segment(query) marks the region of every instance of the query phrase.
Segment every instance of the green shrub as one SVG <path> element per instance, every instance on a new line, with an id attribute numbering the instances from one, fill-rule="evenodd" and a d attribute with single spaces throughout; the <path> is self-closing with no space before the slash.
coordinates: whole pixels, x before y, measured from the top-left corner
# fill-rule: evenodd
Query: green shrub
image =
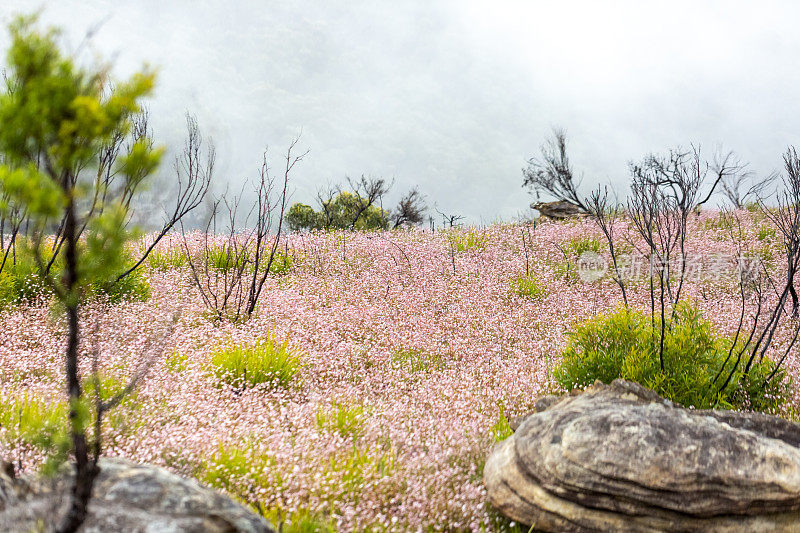
<path id="1" fill-rule="evenodd" d="M 277 250 L 272 264 L 270 267 L 270 273 L 276 275 L 284 275 L 289 273 L 294 267 L 296 260 L 295 256 L 287 249 L 283 251 Z"/>
<path id="2" fill-rule="evenodd" d="M 471 250 L 483 251 L 487 246 L 489 241 L 488 236 L 471 227 L 465 232 L 463 231 L 451 231 L 449 237 L 454 248 L 458 252 L 465 252 Z"/>
<path id="3" fill-rule="evenodd" d="M 242 268 L 243 264 L 246 272 L 252 273 L 253 269 L 254 257 L 250 250 L 242 249 L 235 249 L 223 244 L 223 246 L 209 248 L 207 261 L 209 267 L 223 272 L 237 271 Z M 296 258 L 292 252 L 287 248 L 284 250 L 276 250 L 275 256 L 273 262 L 270 266 L 270 274 L 283 275 L 291 271 L 294 266 Z M 265 270 L 269 257 L 270 250 L 268 247 L 264 256 L 260 257 L 259 264 L 259 270 Z"/>
<path id="4" fill-rule="evenodd" d="M 729 353 L 731 340 L 719 334 L 710 321 L 702 317 L 700 312 L 688 302 L 683 302 L 676 308 L 676 317 L 666 323 L 664 343 L 664 368 L 662 372 L 659 359 L 660 319 L 656 318 L 655 330 L 648 315 L 626 308 L 620 308 L 596 317 L 577 327 L 571 336 L 561 364 L 554 372 L 555 381 L 565 390 L 588 387 L 596 380 L 608 383 L 617 378 L 634 381 L 677 403 L 698 408 L 749 409 L 777 414 L 789 400 L 791 381 L 787 373 L 781 369 L 766 386 L 762 386 L 765 379 L 774 368 L 774 363 L 767 358 L 755 364 L 747 376 L 743 375 L 743 363 L 739 364 L 725 390 L 717 392 L 734 365 L 735 355 L 724 367 L 721 378 L 714 382 Z"/>
<path id="5" fill-rule="evenodd" d="M 325 518 L 322 514 L 305 509 L 300 509 L 290 513 L 285 513 L 279 510 L 272 510 L 271 512 L 265 513 L 265 517 L 278 528 L 278 530 L 284 533 L 336 533 L 338 529 L 334 520 Z"/>
<path id="6" fill-rule="evenodd" d="M 350 438 L 355 441 L 363 434 L 367 415 L 363 405 L 351 403 L 345 403 L 337 402 L 327 408 L 319 407 L 315 413 L 315 418 L 318 429 L 322 431 L 335 432 L 346 438 Z"/>
<path id="7" fill-rule="evenodd" d="M 35 261 L 33 252 L 27 242 L 18 240 L 15 252 L 9 254 L 3 269 L 0 273 L 0 306 L 14 305 L 23 302 L 32 302 L 47 293 L 46 287 L 39 274 L 39 269 Z M 49 246 L 45 246 L 42 260 L 46 262 L 52 257 Z"/>
<path id="8" fill-rule="evenodd" d="M 538 300 L 543 299 L 547 293 L 547 288 L 537 277 L 532 274 L 528 274 L 520 273 L 512 282 L 512 288 L 515 294 L 521 297 Z"/>
<path id="9" fill-rule="evenodd" d="M 25 394 L 21 396 L 10 397 L 0 401 L 0 427 L 5 431 L 3 443 L 7 445 L 20 444 L 34 447 L 46 452 L 47 459 L 41 466 L 41 472 L 47 475 L 54 474 L 67 459 L 72 443 L 68 430 L 68 407 L 66 401 L 48 401 Z M 88 378 L 84 383 L 85 396 L 78 410 L 79 415 L 89 424 L 93 423 L 94 380 Z M 108 400 L 124 390 L 124 384 L 112 376 L 101 376 L 99 381 L 101 385 L 101 399 Z M 112 411 L 108 416 L 113 427 L 121 426 L 124 421 L 117 411 Z M 134 396 L 124 398 L 123 403 L 129 402 Z"/>
<path id="10" fill-rule="evenodd" d="M 266 510 L 261 501 L 262 491 L 279 492 L 284 482 L 281 472 L 277 467 L 274 457 L 258 451 L 252 443 L 244 443 L 243 446 L 221 444 L 213 455 L 201 461 L 198 476 L 200 481 L 214 488 L 222 489 L 235 496 L 263 515 Z"/>
<path id="11" fill-rule="evenodd" d="M 254 344 L 234 344 L 218 348 L 212 353 L 210 361 L 212 372 L 218 378 L 237 388 L 266 384 L 272 388 L 287 388 L 292 382 L 302 366 L 302 351 L 296 347 L 290 346 L 287 339 L 281 343 L 277 341 L 273 332 L 267 339 L 258 341 Z"/>
<path id="12" fill-rule="evenodd" d="M 327 475 L 331 475 L 340 480 L 339 486 L 345 493 L 357 498 L 365 485 L 371 478 L 388 476 L 394 473 L 396 467 L 394 450 L 384 451 L 379 448 L 369 449 L 354 446 L 347 451 L 335 454 L 331 458 L 326 470 Z"/>
<path id="13" fill-rule="evenodd" d="M 188 257 L 182 247 L 178 246 L 174 246 L 165 250 L 154 249 L 148 254 L 147 259 L 148 266 L 152 269 L 164 271 L 174 269 L 179 269 L 188 265 Z"/>
<path id="14" fill-rule="evenodd" d="M 724 236 L 717 236 L 718 240 L 723 240 L 728 238 L 728 235 L 736 226 L 735 218 L 730 214 L 722 211 L 717 217 L 710 217 L 702 221 L 699 226 L 703 229 L 711 231 L 715 230 L 723 232 Z"/>

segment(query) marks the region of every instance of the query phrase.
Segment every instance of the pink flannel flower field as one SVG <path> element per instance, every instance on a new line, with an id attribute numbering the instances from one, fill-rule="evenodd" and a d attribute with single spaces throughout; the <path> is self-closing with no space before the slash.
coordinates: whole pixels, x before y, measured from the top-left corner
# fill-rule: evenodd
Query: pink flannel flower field
<path id="1" fill-rule="evenodd" d="M 539 396 L 558 390 L 551 377 L 575 323 L 607 311 L 622 302 L 620 292 L 609 276 L 582 276 L 580 252 L 590 248 L 607 261 L 607 242 L 590 219 L 557 223 L 495 225 L 481 229 L 291 234 L 284 239 L 292 265 L 268 278 L 254 317 L 246 321 L 212 320 L 186 265 L 160 267 L 151 260 L 142 267 L 152 292 L 149 300 L 87 305 L 83 317 L 83 372 L 88 376 L 94 364 L 112 385 L 148 369 L 136 388 L 104 421 L 104 453 L 157 464 L 212 485 L 276 520 L 304 517 L 344 530 L 495 530 L 513 527 L 489 508 L 482 482 L 482 463 L 495 442 L 508 435 L 508 420 L 531 411 Z M 0 401 L 6 411 L 31 405 L 46 413 L 64 403 L 63 361 L 64 321 L 57 306 L 46 300 L 5 309 L 0 316 Z M 691 260 L 684 291 L 723 333 L 734 331 L 740 313 L 734 249 L 717 222 L 720 214 L 709 210 L 692 219 L 686 253 Z M 251 386 L 231 384 L 215 363 L 215 354 L 231 346 L 251 346 L 271 341 L 284 346 L 293 354 L 285 376 Z M 31 473 L 44 461 L 43 447 L 12 427 L 0 427 L 0 454 Z M 744 230 L 753 253 L 780 266 L 781 242 L 760 230 L 764 221 L 744 212 Z M 631 305 L 647 308 L 647 278 L 632 276 L 628 284 Z M 155 256 L 179 252 L 180 238 L 159 242 Z M 779 329 L 771 350 L 778 354 L 788 341 L 787 330 Z M 796 380 L 800 368 L 793 352 L 783 365 Z M 636 248 L 625 251 L 635 260 Z"/>

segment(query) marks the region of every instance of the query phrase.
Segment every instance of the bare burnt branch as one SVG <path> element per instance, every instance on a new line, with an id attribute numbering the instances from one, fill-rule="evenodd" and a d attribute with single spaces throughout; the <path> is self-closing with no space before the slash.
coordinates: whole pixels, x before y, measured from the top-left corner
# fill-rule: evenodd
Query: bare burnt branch
<path id="1" fill-rule="evenodd" d="M 335 215 L 333 208 L 333 204 L 339 191 L 338 188 L 329 185 L 327 188 L 317 190 L 317 200 L 323 216 L 323 227 L 326 231 L 330 230 L 333 224 Z"/>
<path id="2" fill-rule="evenodd" d="M 356 182 L 347 176 L 347 181 L 354 194 L 357 205 L 356 211 L 350 224 L 350 229 L 353 230 L 361 216 L 371 207 L 381 200 L 391 187 L 391 183 L 387 183 L 385 179 L 372 177 L 368 178 L 364 174 Z"/>
<path id="3" fill-rule="evenodd" d="M 566 201 L 580 208 L 583 212 L 587 212 L 587 208 L 577 190 L 580 185 L 580 180 L 576 180 L 567 152 L 567 139 L 565 130 L 556 128 L 553 132 L 553 137 L 547 140 L 540 148 L 541 159 L 532 158 L 527 161 L 528 167 L 523 170 L 523 186 L 532 188 L 538 196 L 541 191 L 559 200 Z"/>
<path id="4" fill-rule="evenodd" d="M 172 228 L 200 205 L 210 189 L 216 158 L 215 147 L 212 140 L 206 141 L 200 132 L 196 118 L 187 113 L 186 117 L 187 133 L 183 151 L 175 160 L 173 166 L 176 178 L 177 187 L 175 203 L 171 211 L 167 213 L 161 228 L 156 235 L 152 242 L 135 264 L 118 276 L 117 281 L 122 279 L 141 266 L 155 247 Z M 147 114 L 141 116 L 138 123 L 134 123 L 134 138 L 148 138 Z"/>
<path id="5" fill-rule="evenodd" d="M 608 244 L 614 271 L 613 280 L 619 287 L 621 291 L 624 303 L 627 307 L 628 302 L 625 284 L 620 272 L 616 248 L 615 247 L 615 230 L 621 210 L 619 206 L 609 202 L 608 187 L 602 189 L 599 187 L 584 201 L 587 211 L 601 230 L 606 238 Z M 527 249 L 526 251 L 526 271 L 527 269 Z"/>
<path id="6" fill-rule="evenodd" d="M 245 185 L 239 194 L 229 197 L 226 193 L 214 202 L 198 255 L 193 252 L 182 224 L 183 247 L 189 257 L 189 265 L 193 282 L 200 292 L 205 306 L 218 320 L 229 318 L 235 321 L 252 316 L 255 311 L 259 297 L 267 280 L 271 273 L 283 232 L 283 224 L 288 198 L 288 185 L 291 173 L 297 163 L 303 160 L 309 151 L 294 155 L 300 135 L 291 141 L 287 150 L 281 179 L 277 181 L 271 176 L 266 149 L 263 155 L 254 189 L 256 196 L 254 204 L 246 214 L 240 215 L 239 211 Z M 218 215 L 227 216 L 227 226 L 223 229 L 224 243 L 216 248 L 211 238 L 218 235 L 216 221 Z M 250 219 L 255 216 L 254 224 L 250 226 Z M 238 226 L 244 227 L 240 232 Z"/>
<path id="7" fill-rule="evenodd" d="M 447 226 L 450 228 L 452 228 L 460 225 L 460 221 L 466 217 L 456 214 L 446 214 L 438 209 L 438 205 L 434 205 L 434 210 L 442 217 L 443 221 L 443 225 Z"/>
<path id="8" fill-rule="evenodd" d="M 254 312 L 260 295 L 273 265 L 282 233 L 284 217 L 286 209 L 288 185 L 290 174 L 296 164 L 304 159 L 309 152 L 308 150 L 301 154 L 296 156 L 292 153 L 300 139 L 299 135 L 292 140 L 286 152 L 284 168 L 280 192 L 277 198 L 273 198 L 274 181 L 270 178 L 266 151 L 265 151 L 261 168 L 257 202 L 256 238 L 253 273 L 250 283 L 246 313 L 249 317 Z M 277 229 L 274 235 L 270 235 L 273 214 L 279 207 Z M 262 265 L 267 246 L 269 253 L 266 263 Z"/>

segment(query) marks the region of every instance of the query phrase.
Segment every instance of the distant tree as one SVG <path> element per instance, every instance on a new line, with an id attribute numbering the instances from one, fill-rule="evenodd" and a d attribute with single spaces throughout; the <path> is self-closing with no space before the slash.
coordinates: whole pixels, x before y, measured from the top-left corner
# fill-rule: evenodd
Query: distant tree
<path id="1" fill-rule="evenodd" d="M 434 208 L 438 214 L 442 217 L 443 225 L 451 228 L 460 226 L 461 222 L 465 217 L 461 215 L 454 213 L 447 214 L 439 210 L 435 204 Z"/>
<path id="2" fill-rule="evenodd" d="M 306 204 L 296 203 L 289 208 L 285 219 L 291 231 L 344 229 L 355 230 L 380 230 L 399 227 L 405 224 L 419 224 L 423 222 L 426 209 L 423 197 L 417 189 L 413 189 L 401 198 L 395 210 L 386 210 L 381 205 L 384 196 L 392 185 L 380 178 L 369 178 L 363 176 L 358 180 L 347 179 L 350 190 L 343 190 L 337 186 L 318 190 L 317 197 L 319 211 Z"/>
<path id="3" fill-rule="evenodd" d="M 558 201 L 565 201 L 577 206 L 582 212 L 589 212 L 578 190 L 580 183 L 576 181 L 574 174 L 567 152 L 567 139 L 565 130 L 556 128 L 553 132 L 553 137 L 540 146 L 541 159 L 532 158 L 527 161 L 528 167 L 523 169 L 523 187 L 530 187 L 538 196 L 542 192 L 551 196 Z"/>
<path id="4" fill-rule="evenodd" d="M 286 223 L 291 231 L 296 231 L 317 229 L 321 229 L 324 225 L 323 220 L 324 216 L 317 212 L 310 206 L 300 203 L 295 203 L 289 209 L 286 216 Z"/>
<path id="5" fill-rule="evenodd" d="M 338 229 L 361 230 L 379 230 L 388 228 L 389 215 L 386 211 L 370 202 L 366 205 L 367 201 L 355 193 L 347 191 L 341 191 L 333 197 L 320 201 L 321 210 L 316 212 L 308 206 L 301 204 L 295 204 L 288 210 L 292 218 L 287 221 L 292 229 L 318 229 L 329 230 Z"/>
<path id="6" fill-rule="evenodd" d="M 65 345 L 65 373 L 69 403 L 69 430 L 75 475 L 68 509 L 55 530 L 62 532 L 75 532 L 85 520 L 101 452 L 100 422 L 103 414 L 121 401 L 119 396 L 107 401 L 100 401 L 99 380 L 95 379 L 94 430 L 92 440 L 89 435 L 92 409 L 84 397 L 83 378 L 79 371 L 81 334 L 79 318 L 85 297 L 93 285 L 112 283 L 124 268 L 124 247 L 130 235 L 126 228 L 131 197 L 158 165 L 163 152 L 144 137 L 135 139 L 113 157 L 113 171 L 109 175 L 102 171 L 109 162 L 105 149 L 117 138 L 126 136 L 132 127 L 132 119 L 141 109 L 141 100 L 151 92 L 155 75 L 147 71 L 136 73 L 130 79 L 115 84 L 113 92 L 104 90 L 109 84 L 109 66 L 93 69 L 79 67 L 72 58 L 63 56 L 56 45 L 57 31 L 38 32 L 34 27 L 36 17 L 19 17 L 10 25 L 11 43 L 7 58 L 13 89 L 0 97 L 0 195 L 4 212 L 8 213 L 13 207 L 26 213 L 32 248 L 41 276 L 65 310 L 67 322 Z M 59 234 L 63 264 L 46 264 L 43 248 L 48 234 Z M 124 390 L 125 395 L 135 384 L 135 379 Z"/>
<path id="7" fill-rule="evenodd" d="M 427 209 L 422 195 L 415 187 L 400 199 L 397 206 L 391 213 L 390 217 L 393 225 L 393 230 L 403 225 L 417 225 L 422 223 L 425 219 L 425 213 Z"/>
<path id="8" fill-rule="evenodd" d="M 757 204 L 758 200 L 763 196 L 767 188 L 775 182 L 778 176 L 776 173 L 772 173 L 761 179 L 757 179 L 753 173 L 746 171 L 746 165 L 742 165 L 731 172 L 725 175 L 720 182 L 721 191 L 735 209 L 743 209 L 749 204 Z"/>

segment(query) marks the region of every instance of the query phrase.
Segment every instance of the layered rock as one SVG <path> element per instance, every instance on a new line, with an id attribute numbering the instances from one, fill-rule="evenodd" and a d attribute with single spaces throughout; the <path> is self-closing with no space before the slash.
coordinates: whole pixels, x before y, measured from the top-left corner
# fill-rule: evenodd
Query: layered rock
<path id="1" fill-rule="evenodd" d="M 549 218 L 558 220 L 580 215 L 585 214 L 580 207 L 568 201 L 562 201 L 542 202 L 531 204 L 531 208 L 539 211 L 544 216 Z"/>
<path id="2" fill-rule="evenodd" d="M 274 531 L 270 524 L 238 503 L 192 480 L 186 479 L 154 466 L 136 464 L 119 459 L 100 459 L 101 472 L 95 482 L 88 518 L 80 530 L 87 532 L 162 532 L 265 533 Z M 5 474 L 0 474 L 0 531 L 29 531 L 50 530 L 59 516 L 63 516 L 66 508 L 69 476 L 61 476 L 51 480 L 34 478 L 12 479 Z"/>
<path id="3" fill-rule="evenodd" d="M 597 384 L 578 394 L 541 399 L 534 413 L 518 423 L 515 433 L 492 451 L 484 469 L 484 479 L 491 502 L 511 519 L 547 531 L 800 531 L 800 425 L 763 414 L 685 409 L 634 383 L 618 380 L 609 385 Z"/>

